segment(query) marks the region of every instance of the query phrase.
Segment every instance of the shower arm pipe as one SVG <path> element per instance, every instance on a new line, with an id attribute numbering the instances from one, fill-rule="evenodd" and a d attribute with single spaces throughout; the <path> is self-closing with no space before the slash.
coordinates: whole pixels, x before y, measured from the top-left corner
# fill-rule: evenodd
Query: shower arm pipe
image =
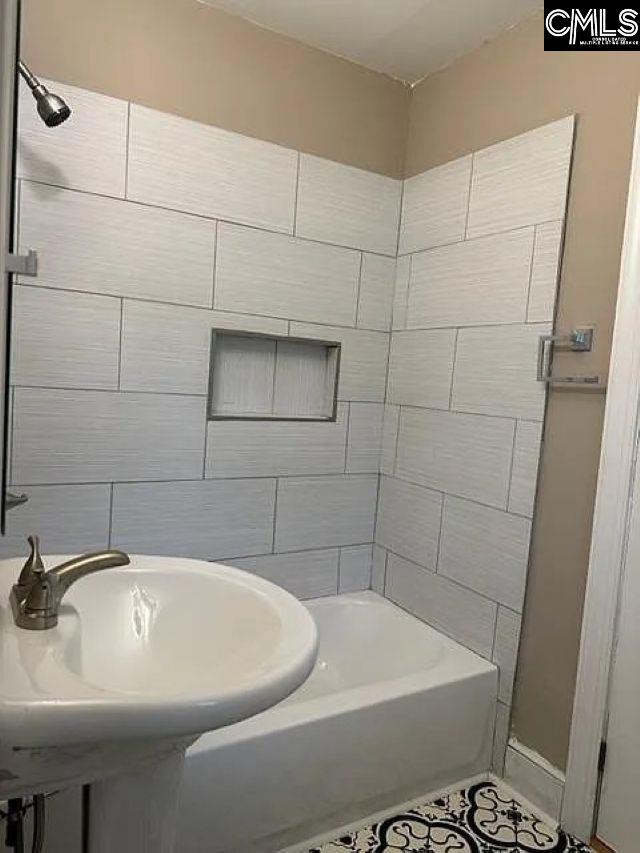
<path id="1" fill-rule="evenodd" d="M 28 67 L 22 60 L 18 60 L 18 68 L 19 72 L 31 90 L 32 90 L 39 86 L 40 84 L 38 80 Z"/>

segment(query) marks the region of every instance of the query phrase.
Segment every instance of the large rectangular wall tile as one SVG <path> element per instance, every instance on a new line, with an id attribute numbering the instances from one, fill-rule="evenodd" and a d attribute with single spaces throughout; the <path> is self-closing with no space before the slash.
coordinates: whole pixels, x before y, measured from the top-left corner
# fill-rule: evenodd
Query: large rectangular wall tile
<path id="1" fill-rule="evenodd" d="M 492 660 L 499 666 L 499 685 L 498 700 L 510 706 L 512 697 L 518 651 L 522 615 L 500 605 L 498 611 L 495 640 Z"/>
<path id="2" fill-rule="evenodd" d="M 384 406 L 380 403 L 350 403 L 349 426 L 346 463 L 346 471 L 350 473 L 378 473 L 380 464 Z"/>
<path id="3" fill-rule="evenodd" d="M 407 321 L 408 292 L 411 273 L 412 260 L 412 256 L 406 256 L 397 259 L 396 266 L 394 293 L 392 309 L 392 330 L 405 330 Z"/>
<path id="4" fill-rule="evenodd" d="M 360 257 L 355 251 L 222 223 L 218 228 L 214 307 L 219 309 L 349 326 L 355 325 Z"/>
<path id="5" fill-rule="evenodd" d="M 237 560 L 228 560 L 229 564 L 262 577 L 284 588 L 301 600 L 336 594 L 338 589 L 338 575 L 339 549 L 335 548 L 254 557 Z"/>
<path id="6" fill-rule="evenodd" d="M 523 604 L 531 526 L 529 520 L 471 502 L 446 496 L 443 517 L 438 572 L 520 613 Z"/>
<path id="7" fill-rule="evenodd" d="M 419 618 L 486 658 L 490 658 L 493 642 L 496 608 L 494 603 L 428 570 L 418 566 L 393 554 L 389 554 L 387 564 L 386 596 Z"/>
<path id="8" fill-rule="evenodd" d="M 400 414 L 400 407 L 385 404 L 383 417 L 382 440 L 380 463 L 380 473 L 390 475 L 394 473 L 395 465 L 397 440 Z"/>
<path id="9" fill-rule="evenodd" d="M 369 589 L 371 582 L 372 558 L 372 545 L 367 545 L 344 547 L 340 549 L 339 584 L 338 593 L 349 593 Z"/>
<path id="10" fill-rule="evenodd" d="M 369 543 L 373 538 L 378 475 L 345 475 L 337 476 L 284 479 L 278 482 L 275 546 L 275 551 L 288 551 L 309 548 Z"/>
<path id="11" fill-rule="evenodd" d="M 334 473 L 342 473 L 344 469 L 347 428 L 347 405 L 340 404 L 336 422 L 273 421 L 246 421 L 226 420 L 212 421 L 208 424 L 207 443 L 206 476 L 212 478 L 248 476 L 277 476 Z"/>
<path id="12" fill-rule="evenodd" d="M 219 482 L 209 481 L 114 484 L 112 545 L 136 553 L 149 553 L 207 559 L 219 559 L 270 552 L 272 545 L 275 481 L 267 479 L 247 479 Z"/>
<path id="13" fill-rule="evenodd" d="M 382 476 L 380 482 L 380 488 L 376 534 L 375 538 L 377 543 L 423 566 L 435 570 L 437 558 L 442 509 L 442 495 L 437 492 L 393 478 Z"/>
<path id="14" fill-rule="evenodd" d="M 125 480 L 187 479 L 201 477 L 204 456 L 205 400 L 201 398 L 140 393 L 136 394 L 101 391 L 75 391 L 17 388 L 15 392 L 13 476 L 16 482 L 41 484 Z"/>
<path id="15" fill-rule="evenodd" d="M 542 422 L 517 422 L 514 449 L 514 454 L 508 505 L 508 511 L 530 517 L 533 516 L 541 447 L 542 429 Z"/>
<path id="16" fill-rule="evenodd" d="M 393 333 L 391 339 L 387 398 L 389 402 L 404 405 L 444 409 L 449 407 L 457 330 L 451 329 L 441 330 L 421 330 Z"/>
<path id="17" fill-rule="evenodd" d="M 19 493 L 26 491 L 29 497 L 28 503 L 7 514 L 7 535 L 0 540 L 0 556 L 5 557 L 15 556 L 26 557 L 28 553 L 27 537 L 35 532 L 40 536 L 44 553 L 82 553 L 108 548 L 109 534 L 110 486 L 105 484 L 92 485 L 54 486 L 14 486 L 12 490 Z"/>
<path id="18" fill-rule="evenodd" d="M 123 309 L 121 372 L 121 389 L 126 390 L 139 390 L 169 393 L 207 394 L 211 330 L 216 328 L 263 333 L 269 335 L 287 335 L 288 323 L 284 320 L 252 316 L 195 308 L 125 299 Z"/>
<path id="19" fill-rule="evenodd" d="M 26 85 L 20 84 L 18 159 L 17 177 L 123 198 L 125 190 L 128 102 L 56 82 L 46 83 L 57 94 L 66 100 L 72 109 L 72 115 L 66 122 L 54 129 L 46 127 L 37 113 L 31 94 Z"/>
<path id="20" fill-rule="evenodd" d="M 506 507 L 515 423 L 504 419 L 444 412 L 403 409 L 401 413 L 396 468 L 398 476 L 448 493 L 470 498 L 502 508 Z"/>
<path id="21" fill-rule="evenodd" d="M 546 396 L 546 387 L 544 383 L 537 381 L 537 366 L 539 337 L 552 331 L 549 325 L 528 324 L 485 328 L 461 329 L 458 334 L 451 406 L 453 410 L 536 420 L 542 420 Z"/>
<path id="22" fill-rule="evenodd" d="M 394 293 L 396 269 L 396 259 L 364 253 L 362 257 L 358 305 L 357 324 L 360 327 L 384 331 L 388 331 L 391 327 L 392 307 Z"/>
<path id="23" fill-rule="evenodd" d="M 215 224 L 198 218 L 118 200 L 84 194 L 26 182 L 21 189 L 20 243 L 23 249 L 37 247 L 39 254 L 38 284 L 55 287 L 210 307 L 212 299 Z"/>
<path id="24" fill-rule="evenodd" d="M 13 287 L 11 376 L 13 384 L 106 389 L 117 389 L 119 356 L 121 301 L 116 298 L 17 285 Z"/>
<path id="25" fill-rule="evenodd" d="M 561 220 L 564 216 L 573 141 L 574 116 L 570 116 L 476 152 L 474 158 L 467 236 L 474 237 L 552 220 Z"/>
<path id="26" fill-rule="evenodd" d="M 525 322 L 534 231 L 532 227 L 482 239 L 463 242 L 422 252 L 412 257 L 407 313 L 407 329 Z"/>
<path id="27" fill-rule="evenodd" d="M 342 346 L 341 350 L 340 371 L 338 394 L 339 399 L 364 402 L 384 402 L 389 339 L 388 334 L 360 329 L 348 329 L 291 322 L 290 335 L 297 337 L 322 339 L 341 342 Z"/>
<path id="28" fill-rule="evenodd" d="M 560 263 L 560 254 L 562 246 L 563 222 L 550 222 L 536 226 L 527 316 L 527 322 L 553 322 Z"/>
<path id="29" fill-rule="evenodd" d="M 253 138 L 132 104 L 130 116 L 128 176 L 127 198 L 196 214 L 248 224 L 291 233 L 293 226 L 298 155 L 295 151 Z"/>
<path id="30" fill-rule="evenodd" d="M 470 155 L 434 168 L 405 180 L 403 196 L 399 251 L 401 255 L 426 249 L 435 246 L 448 244 L 464 239 L 470 184 L 472 155 Z"/>
<path id="31" fill-rule="evenodd" d="M 297 207 L 296 234 L 336 245 L 350 246 L 367 251 L 396 256 L 401 189 L 401 182 L 391 178 L 309 155 L 302 154 L 300 158 L 300 168 Z"/>

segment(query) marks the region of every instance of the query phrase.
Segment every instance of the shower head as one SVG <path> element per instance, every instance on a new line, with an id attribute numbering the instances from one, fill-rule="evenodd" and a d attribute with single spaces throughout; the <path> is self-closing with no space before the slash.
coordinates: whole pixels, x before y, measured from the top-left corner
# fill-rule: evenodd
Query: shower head
<path id="1" fill-rule="evenodd" d="M 71 110 L 62 98 L 52 93 L 42 84 L 22 61 L 19 61 L 18 68 L 21 75 L 29 87 L 36 101 L 37 109 L 38 113 L 44 122 L 48 127 L 54 127 L 65 121 L 71 114 Z"/>

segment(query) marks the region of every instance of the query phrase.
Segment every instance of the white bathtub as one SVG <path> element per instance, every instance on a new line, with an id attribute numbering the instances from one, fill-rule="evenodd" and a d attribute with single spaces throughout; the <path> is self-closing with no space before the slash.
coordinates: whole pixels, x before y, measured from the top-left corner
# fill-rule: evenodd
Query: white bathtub
<path id="1" fill-rule="evenodd" d="M 251 719 L 200 738 L 188 752 L 182 788 L 176 853 L 269 853 L 351 821 L 480 773 L 489 768 L 498 677 L 495 667 L 370 591 L 315 600 L 307 603 L 319 628 L 320 650 L 318 662 L 307 682 L 280 705 Z"/>
<path id="2" fill-rule="evenodd" d="M 270 853 L 324 831 L 480 773 L 489 768 L 497 687 L 496 667 L 416 619 L 371 591 L 307 601 L 319 628 L 321 654 L 308 682 L 278 706 L 238 725 L 202 736 L 189 750 L 182 787 L 176 853 Z"/>

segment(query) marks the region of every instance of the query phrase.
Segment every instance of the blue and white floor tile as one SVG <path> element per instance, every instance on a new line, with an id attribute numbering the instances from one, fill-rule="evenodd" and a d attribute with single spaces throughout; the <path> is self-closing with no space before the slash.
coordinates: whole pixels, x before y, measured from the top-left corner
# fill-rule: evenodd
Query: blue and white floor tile
<path id="1" fill-rule="evenodd" d="M 454 793 L 445 795 L 428 804 L 415 807 L 375 823 L 349 832 L 329 842 L 309 849 L 309 853 L 392 853 L 397 850 L 406 853 L 590 853 L 588 846 L 544 822 L 526 808 L 508 792 L 492 781 L 484 781 Z"/>

